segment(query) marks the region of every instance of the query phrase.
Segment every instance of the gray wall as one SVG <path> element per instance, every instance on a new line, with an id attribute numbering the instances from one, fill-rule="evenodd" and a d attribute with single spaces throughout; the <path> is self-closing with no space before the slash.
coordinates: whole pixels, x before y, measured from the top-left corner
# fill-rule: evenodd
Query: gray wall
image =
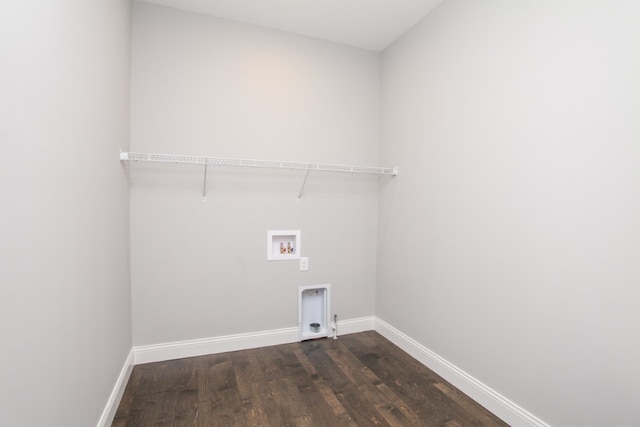
<path id="1" fill-rule="evenodd" d="M 0 425 L 5 427 L 60 426 L 87 427 L 97 423 L 130 350 L 132 341 L 129 272 L 129 200 L 127 179 L 118 159 L 118 149 L 128 147 L 129 127 L 130 3 L 126 0 L 4 1 L 0 5 L 2 52 L 0 110 L 2 212 L 0 224 L 0 335 L 3 344 L 0 353 Z"/>
<path id="2" fill-rule="evenodd" d="M 378 278 L 375 314 L 542 419 L 556 426 L 638 426 L 640 327 L 640 220 L 640 78 L 640 4 L 630 1 L 498 1 L 448 0 L 412 31 L 384 52 L 382 61 L 383 121 L 380 162 L 400 165 L 402 174 L 382 192 L 380 204 Z"/>
<path id="3" fill-rule="evenodd" d="M 295 201 L 304 177 L 301 173 L 238 169 L 209 169 L 207 202 L 201 201 L 203 168 L 191 166 L 131 164 L 131 240 L 135 346 L 297 326 L 297 286 L 332 283 L 334 310 L 343 319 L 373 315 L 376 272 L 378 177 L 311 174 L 300 204 Z M 374 53 L 143 3 L 134 4 L 132 81 L 132 151 L 333 163 L 378 164 L 379 113 L 379 56 Z M 302 255 L 310 258 L 309 272 L 300 272 L 298 261 L 266 261 L 266 238 L 268 229 L 302 229 Z"/>

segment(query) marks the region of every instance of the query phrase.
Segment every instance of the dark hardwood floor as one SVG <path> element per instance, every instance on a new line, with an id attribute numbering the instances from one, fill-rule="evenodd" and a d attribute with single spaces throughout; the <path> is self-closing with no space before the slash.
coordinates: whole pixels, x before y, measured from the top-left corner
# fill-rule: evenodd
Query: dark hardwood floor
<path id="1" fill-rule="evenodd" d="M 455 427 L 478 426 L 506 426 L 506 424 L 377 333 L 373 331 L 341 336 L 337 340 L 325 339 L 140 365 L 134 368 L 113 423 L 113 427 L 152 426 L 243 426 L 328 426 L 438 426 Z"/>

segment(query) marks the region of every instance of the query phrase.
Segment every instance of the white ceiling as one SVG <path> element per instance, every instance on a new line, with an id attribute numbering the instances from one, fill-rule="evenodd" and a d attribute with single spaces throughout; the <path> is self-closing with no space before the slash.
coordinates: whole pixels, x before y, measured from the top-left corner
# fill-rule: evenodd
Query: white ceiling
<path id="1" fill-rule="evenodd" d="M 226 19 L 280 30 L 375 51 L 381 51 L 417 23 L 445 0 L 141 0 L 151 3 L 210 15 Z"/>

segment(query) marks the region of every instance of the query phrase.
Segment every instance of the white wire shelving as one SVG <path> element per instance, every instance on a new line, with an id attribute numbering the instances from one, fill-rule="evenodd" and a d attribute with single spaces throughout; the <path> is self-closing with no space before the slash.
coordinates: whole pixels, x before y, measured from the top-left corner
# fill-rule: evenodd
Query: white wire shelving
<path id="1" fill-rule="evenodd" d="M 290 170 L 307 171 L 298 196 L 300 200 L 310 172 L 332 172 L 356 174 L 365 174 L 398 176 L 398 169 L 385 167 L 319 163 L 265 160 L 230 158 L 164 154 L 129 152 L 120 152 L 120 161 L 188 164 L 204 166 L 203 199 L 206 199 L 207 166 L 226 167 L 236 167 L 282 169 Z"/>

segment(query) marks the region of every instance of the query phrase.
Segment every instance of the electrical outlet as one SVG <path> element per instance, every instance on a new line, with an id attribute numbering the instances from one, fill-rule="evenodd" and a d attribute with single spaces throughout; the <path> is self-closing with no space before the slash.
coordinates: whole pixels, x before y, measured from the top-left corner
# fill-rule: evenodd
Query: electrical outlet
<path id="1" fill-rule="evenodd" d="M 300 260 L 300 271 L 307 271 L 308 269 L 308 265 L 309 261 L 308 257 L 301 257 Z"/>

